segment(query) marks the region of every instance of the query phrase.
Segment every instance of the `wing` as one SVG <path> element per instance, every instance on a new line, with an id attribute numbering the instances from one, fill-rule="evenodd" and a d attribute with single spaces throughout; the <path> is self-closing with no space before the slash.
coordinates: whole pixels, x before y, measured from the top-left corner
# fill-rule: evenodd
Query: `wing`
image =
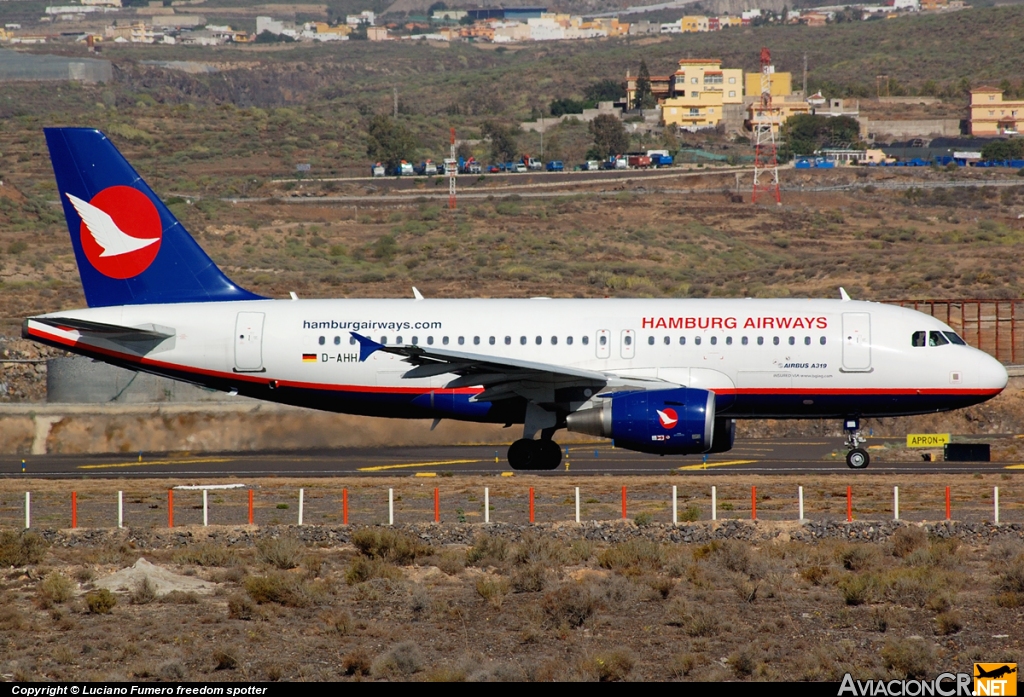
<path id="1" fill-rule="evenodd" d="M 485 389 L 474 397 L 474 401 L 495 401 L 520 397 L 548 411 L 573 412 L 604 388 L 621 386 L 630 389 L 651 389 L 646 383 L 656 383 L 661 386 L 667 386 L 666 381 L 631 378 L 622 379 L 610 373 L 558 365 L 419 346 L 386 346 L 353 332 L 360 345 L 360 362 L 378 351 L 401 356 L 414 367 L 402 375 L 405 379 L 423 378 L 453 373 L 456 377 L 444 386 L 450 389 L 480 385 Z"/>
<path id="2" fill-rule="evenodd" d="M 133 252 L 157 242 L 160 238 L 136 238 L 124 233 L 106 212 L 91 204 L 68 193 L 67 196 L 83 221 L 96 242 L 103 250 L 99 257 L 111 257 Z"/>

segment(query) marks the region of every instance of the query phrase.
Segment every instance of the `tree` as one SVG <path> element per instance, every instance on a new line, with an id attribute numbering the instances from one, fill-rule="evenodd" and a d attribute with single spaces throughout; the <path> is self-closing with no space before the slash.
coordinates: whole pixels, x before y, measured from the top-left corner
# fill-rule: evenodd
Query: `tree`
<path id="1" fill-rule="evenodd" d="M 401 124 L 386 115 L 378 115 L 373 117 L 368 128 L 367 153 L 370 158 L 383 164 L 391 171 L 396 169 L 402 160 L 409 160 L 414 159 L 418 145 L 414 136 Z"/>
<path id="2" fill-rule="evenodd" d="M 847 116 L 829 117 L 820 115 L 800 114 L 789 118 L 782 127 L 782 134 L 787 150 L 797 155 L 808 155 L 828 144 L 848 144 L 855 147 L 860 144 L 859 131 L 859 124 L 856 119 Z"/>
<path id="3" fill-rule="evenodd" d="M 650 74 L 646 62 L 642 58 L 636 84 L 635 101 L 633 107 L 637 109 L 652 108 L 654 104 L 653 96 L 651 92 Z"/>
<path id="4" fill-rule="evenodd" d="M 487 121 L 482 125 L 481 130 L 483 137 L 491 141 L 491 158 L 497 162 L 508 162 L 514 160 L 519 152 L 517 138 L 521 130 L 516 126 L 509 126 L 493 121 Z"/>
<path id="5" fill-rule="evenodd" d="M 981 154 L 983 160 L 1005 160 L 1024 159 L 1024 139 L 1016 138 L 1011 139 L 991 141 L 982 147 Z"/>
<path id="6" fill-rule="evenodd" d="M 600 159 L 627 151 L 629 146 L 629 139 L 621 120 L 612 114 L 601 114 L 590 122 L 589 128 L 594 140 L 594 151 L 599 153 Z"/>
<path id="7" fill-rule="evenodd" d="M 621 98 L 625 93 L 625 84 L 611 79 L 604 79 L 591 84 L 584 89 L 584 97 L 587 102 L 591 102 L 593 106 L 602 101 L 615 101 Z"/>

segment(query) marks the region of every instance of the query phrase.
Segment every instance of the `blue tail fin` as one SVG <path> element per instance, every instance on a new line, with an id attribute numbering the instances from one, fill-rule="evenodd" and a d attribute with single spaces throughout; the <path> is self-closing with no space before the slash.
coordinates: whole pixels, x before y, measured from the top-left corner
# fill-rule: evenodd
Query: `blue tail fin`
<path id="1" fill-rule="evenodd" d="M 48 128 L 45 135 L 87 302 L 90 307 L 141 304 L 254 300 L 260 297 L 238 286 L 225 276 L 107 138 L 98 130 L 74 128 Z"/>

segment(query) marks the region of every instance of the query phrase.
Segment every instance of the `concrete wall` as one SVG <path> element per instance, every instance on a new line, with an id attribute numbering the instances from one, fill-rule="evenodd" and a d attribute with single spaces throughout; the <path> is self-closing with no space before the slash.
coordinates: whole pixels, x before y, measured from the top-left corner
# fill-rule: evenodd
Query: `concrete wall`
<path id="1" fill-rule="evenodd" d="M 943 136 L 950 137 L 960 136 L 960 119 L 885 120 L 877 120 L 861 117 L 862 131 L 867 133 L 875 139 L 901 139 L 919 137 L 923 138 Z"/>

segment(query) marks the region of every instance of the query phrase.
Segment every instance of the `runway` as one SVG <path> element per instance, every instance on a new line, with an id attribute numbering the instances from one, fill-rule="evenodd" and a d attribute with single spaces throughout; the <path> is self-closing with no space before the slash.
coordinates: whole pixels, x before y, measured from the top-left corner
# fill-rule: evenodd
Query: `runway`
<path id="1" fill-rule="evenodd" d="M 206 454 L 148 453 L 93 455 L 66 455 L 0 456 L 0 477 L 11 478 L 22 476 L 57 478 L 139 478 L 193 476 L 216 477 L 261 476 L 411 476 L 512 475 L 505 458 L 508 445 L 475 446 L 364 448 L 277 452 L 238 452 Z M 551 472 L 516 472 L 514 476 L 617 475 L 653 475 L 674 473 L 695 476 L 723 474 L 807 474 L 848 473 L 840 439 L 803 438 L 738 439 L 732 451 L 710 456 L 655 456 L 614 448 L 609 444 L 574 444 L 563 447 L 563 464 Z M 871 439 L 866 444 L 873 461 L 863 473 L 927 473 L 1024 472 L 1024 464 L 1009 462 L 971 463 L 927 462 L 903 451 L 899 461 L 892 461 L 897 440 Z"/>

